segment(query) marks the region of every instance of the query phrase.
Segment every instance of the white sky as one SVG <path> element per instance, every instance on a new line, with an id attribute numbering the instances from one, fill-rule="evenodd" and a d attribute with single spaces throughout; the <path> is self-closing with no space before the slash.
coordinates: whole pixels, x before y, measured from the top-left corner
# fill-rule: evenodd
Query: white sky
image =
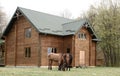
<path id="1" fill-rule="evenodd" d="M 72 17 L 75 18 L 79 17 L 80 15 L 81 14 L 87 10 L 88 10 L 91 4 L 97 5 L 99 0 L 0 0 L 0 5 L 1 7 L 2 5 L 4 12 L 8 15 L 6 16 L 10 18 L 13 14 L 15 11 L 17 7 L 17 6 L 30 9 L 46 13 L 50 14 L 57 15 L 59 16 L 61 12 L 62 12 L 66 9 L 70 11 L 72 13 Z"/>

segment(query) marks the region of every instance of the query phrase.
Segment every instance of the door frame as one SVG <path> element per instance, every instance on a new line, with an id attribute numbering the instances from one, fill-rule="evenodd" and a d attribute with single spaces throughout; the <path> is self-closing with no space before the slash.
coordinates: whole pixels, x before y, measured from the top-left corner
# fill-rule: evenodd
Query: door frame
<path id="1" fill-rule="evenodd" d="M 86 57 L 85 54 L 86 56 L 85 51 L 79 51 L 79 65 L 86 65 Z M 81 56 L 83 58 L 81 60 L 81 58 Z M 83 60 L 84 61 L 80 61 L 82 60 Z M 84 56 L 85 57 L 83 57 L 83 56 Z"/>

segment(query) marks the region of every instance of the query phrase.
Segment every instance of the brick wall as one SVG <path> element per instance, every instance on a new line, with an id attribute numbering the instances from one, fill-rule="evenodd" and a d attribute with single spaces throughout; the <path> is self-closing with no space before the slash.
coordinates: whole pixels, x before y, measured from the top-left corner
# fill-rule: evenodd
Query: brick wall
<path id="1" fill-rule="evenodd" d="M 95 44 L 93 43 L 92 42 L 91 35 L 90 34 L 85 27 L 83 27 L 76 33 L 75 38 L 75 66 L 77 66 L 81 65 L 80 62 L 80 51 L 84 51 L 85 53 L 85 64 L 86 66 L 95 65 L 95 46 L 94 48 Z M 85 40 L 78 38 L 78 33 L 80 33 L 81 32 L 86 34 L 86 39 Z M 93 45 L 92 46 L 92 44 L 93 44 Z"/>
<path id="2" fill-rule="evenodd" d="M 16 66 L 20 65 L 21 66 L 27 66 L 31 65 L 35 66 L 38 65 L 38 50 L 39 46 L 38 45 L 39 35 L 35 29 L 35 28 L 31 26 L 31 24 L 27 21 L 29 20 L 27 20 L 22 16 L 23 17 L 19 17 L 17 21 L 15 21 L 12 28 L 6 37 L 6 65 L 10 66 L 12 65 Z M 31 27 L 32 29 L 32 33 L 31 38 L 25 38 L 25 29 L 28 28 Z M 31 47 L 31 56 L 30 58 L 26 58 L 25 55 L 25 47 Z"/>
<path id="3" fill-rule="evenodd" d="M 7 65 L 13 65 L 14 67 L 15 59 L 15 26 L 13 26 L 6 38 L 6 42 L 5 46 L 6 44 L 5 51 L 6 49 L 5 60 L 6 58 L 5 63 Z"/>
<path id="4" fill-rule="evenodd" d="M 71 37 L 73 36 L 68 36 L 64 37 L 52 35 L 40 35 L 41 43 L 41 65 L 44 66 L 48 65 L 48 62 L 47 57 L 48 53 L 47 52 L 49 47 L 52 48 L 56 48 L 57 49 L 57 53 L 66 53 L 66 49 L 69 48 L 71 49 L 72 48 L 71 43 Z M 53 65 L 57 65 L 57 63 L 55 62 L 53 62 Z"/>
<path id="5" fill-rule="evenodd" d="M 68 48 L 70 48 L 70 53 L 72 54 L 73 58 L 72 62 L 72 66 L 75 66 L 75 54 L 74 56 L 75 52 L 74 47 L 75 47 L 74 42 L 74 36 L 70 36 L 72 35 L 68 36 L 65 36 L 64 39 L 64 53 L 66 53 Z"/>
<path id="6" fill-rule="evenodd" d="M 92 45 L 90 57 L 91 57 L 90 60 L 90 66 L 95 66 L 96 64 L 96 42 L 92 42 Z"/>
<path id="7" fill-rule="evenodd" d="M 42 34 L 40 35 L 41 43 L 41 66 L 45 66 L 48 65 L 48 61 L 47 57 L 48 53 L 48 48 L 56 48 L 57 49 L 57 53 L 59 53 L 63 52 L 63 37 L 51 35 L 46 35 Z M 54 62 L 53 64 L 56 65 L 54 64 L 58 64 Z"/>
<path id="8" fill-rule="evenodd" d="M 48 55 L 47 51 L 49 47 L 56 48 L 57 48 L 57 53 L 66 53 L 67 48 L 71 48 L 70 49 L 72 53 L 72 36 L 68 36 L 64 37 L 52 35 L 40 34 L 36 31 L 34 27 L 32 27 L 30 23 L 23 17 L 20 17 L 19 19 L 14 22 L 16 23 L 14 23 L 12 28 L 6 37 L 6 65 L 11 66 L 11 65 L 14 66 L 44 66 L 48 65 L 47 55 Z M 32 29 L 32 34 L 31 38 L 25 38 L 25 29 L 31 27 Z M 25 47 L 31 47 L 31 56 L 30 58 L 26 58 L 25 55 Z M 53 65 L 57 65 L 58 64 L 54 62 Z"/>

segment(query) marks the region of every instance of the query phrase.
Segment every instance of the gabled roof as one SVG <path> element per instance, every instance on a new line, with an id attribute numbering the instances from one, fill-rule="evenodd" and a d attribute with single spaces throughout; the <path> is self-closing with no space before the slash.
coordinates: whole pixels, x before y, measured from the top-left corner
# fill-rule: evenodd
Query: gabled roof
<path id="1" fill-rule="evenodd" d="M 62 24 L 63 25 L 63 29 L 64 35 L 68 35 L 73 34 L 73 35 L 78 32 L 79 29 L 83 26 L 86 21 L 85 19 L 80 19 L 82 20 L 78 20 L 66 23 Z"/>
<path id="2" fill-rule="evenodd" d="M 43 13 L 31 10 L 19 7 L 18 6 L 18 10 L 24 14 L 27 18 L 27 20 L 28 18 L 30 22 L 36 27 L 39 32 L 51 34 L 59 35 L 63 35 L 63 27 L 61 25 L 64 23 L 69 22 L 74 20 L 68 19 L 61 17 L 56 16 Z"/>
<path id="3" fill-rule="evenodd" d="M 76 21 L 74 20 L 61 17 L 48 14 L 40 12 L 34 11 L 32 10 L 19 7 L 18 7 L 13 16 L 6 29 L 3 34 L 3 36 L 7 34 L 12 27 L 13 23 L 14 23 L 15 19 L 14 17 L 16 16 L 16 12 L 18 12 L 25 17 L 26 17 L 26 20 L 27 18 L 29 22 L 36 28 L 38 32 L 48 34 L 58 35 L 60 36 L 73 35 L 88 21 L 85 19 L 80 20 Z M 90 30 L 91 32 L 92 30 L 92 34 L 93 33 L 95 37 L 93 38 L 97 39 L 97 38 L 93 30 L 92 29 L 91 27 Z"/>

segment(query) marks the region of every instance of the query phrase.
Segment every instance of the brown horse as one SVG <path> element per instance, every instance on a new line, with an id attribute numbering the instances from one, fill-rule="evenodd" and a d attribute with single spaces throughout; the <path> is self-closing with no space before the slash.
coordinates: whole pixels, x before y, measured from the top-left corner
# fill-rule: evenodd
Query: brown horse
<path id="1" fill-rule="evenodd" d="M 66 53 L 64 57 L 65 58 L 64 65 L 63 63 L 64 68 L 63 69 L 71 71 L 70 70 L 71 66 L 73 57 L 72 56 L 70 53 Z"/>
<path id="2" fill-rule="evenodd" d="M 69 69 L 70 72 L 70 69 L 72 61 L 72 55 L 69 53 L 63 53 L 65 54 L 59 53 L 50 53 L 48 56 L 48 62 L 49 62 L 48 66 L 48 70 L 52 70 L 52 65 L 53 61 L 59 62 L 58 63 L 58 70 L 63 70 L 64 71 Z"/>
<path id="3" fill-rule="evenodd" d="M 64 62 L 65 64 L 65 55 L 61 53 L 50 53 L 48 56 L 48 70 L 52 70 L 52 65 L 53 61 L 58 62 L 58 70 L 63 70 L 64 69 L 63 64 Z"/>

